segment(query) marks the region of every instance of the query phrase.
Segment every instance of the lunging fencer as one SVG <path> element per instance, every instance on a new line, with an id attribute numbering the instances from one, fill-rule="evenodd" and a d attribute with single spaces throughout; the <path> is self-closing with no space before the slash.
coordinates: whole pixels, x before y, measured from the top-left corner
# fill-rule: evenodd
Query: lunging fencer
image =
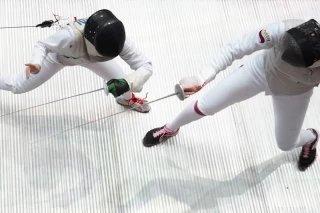
<path id="1" fill-rule="evenodd" d="M 183 87 L 185 94 L 189 96 L 197 92 L 213 80 L 220 71 L 224 70 L 236 60 L 260 50 L 264 50 L 250 61 L 236 70 L 224 80 L 220 82 L 202 97 L 188 106 L 172 120 L 161 127 L 150 130 L 143 139 L 144 146 L 149 147 L 159 144 L 176 135 L 181 127 L 209 115 L 213 115 L 233 104 L 250 98 L 262 92 L 273 97 L 272 98 L 275 121 L 275 137 L 278 147 L 285 152 L 302 146 L 298 164 L 299 168 L 303 171 L 313 164 L 316 158 L 316 149 L 318 141 L 318 132 L 315 128 L 301 129 L 313 90 L 320 83 L 320 25 L 313 19 L 308 21 L 291 19 L 270 24 L 245 35 L 240 39 L 227 45 L 216 53 L 212 59 L 200 72 L 197 76 L 191 76 L 182 78 L 179 83 Z"/>
<path id="2" fill-rule="evenodd" d="M 0 89 L 10 91 L 16 94 L 26 93 L 40 86 L 47 81 L 63 68 L 67 66 L 74 66 L 78 65 L 87 68 L 105 80 L 105 85 L 107 93 L 113 94 L 116 98 L 117 103 L 131 107 L 140 112 L 149 112 L 150 108 L 147 100 L 136 97 L 133 92 L 141 92 L 144 85 L 151 76 L 153 71 L 151 62 L 142 52 L 138 50 L 134 44 L 126 35 L 125 28 L 122 22 L 109 10 L 104 9 L 96 12 L 88 18 L 79 19 L 66 24 L 63 28 L 42 41 L 37 42 L 32 52 L 31 60 L 26 66 L 22 72 L 11 75 L 0 75 Z M 119 56 L 135 71 L 130 74 L 126 75 L 113 59 Z"/>

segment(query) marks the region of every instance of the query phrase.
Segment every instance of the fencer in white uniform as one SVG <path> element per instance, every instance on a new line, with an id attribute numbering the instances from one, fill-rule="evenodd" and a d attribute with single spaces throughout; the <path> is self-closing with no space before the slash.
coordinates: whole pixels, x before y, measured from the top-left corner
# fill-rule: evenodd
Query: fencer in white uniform
<path id="1" fill-rule="evenodd" d="M 153 71 L 151 62 L 134 44 L 127 36 L 123 24 L 111 11 L 103 9 L 96 12 L 88 18 L 80 19 L 74 21 L 67 24 L 61 29 L 44 40 L 37 42 L 32 52 L 32 57 L 30 63 L 26 64 L 26 69 L 19 73 L 12 75 L 7 75 L 1 74 L 0 79 L 0 89 L 10 91 L 16 94 L 25 93 L 38 87 L 47 81 L 59 71 L 66 66 L 74 66 L 78 65 L 86 68 L 92 71 L 105 80 L 105 91 L 114 95 L 118 103 L 122 105 L 127 105 L 131 107 L 137 107 L 136 110 L 140 112 L 147 112 L 151 109 L 146 100 L 136 97 L 132 92 L 141 92 L 144 85 L 151 76 Z M 128 75 L 126 75 L 113 59 L 119 56 L 135 71 Z"/>
<path id="2" fill-rule="evenodd" d="M 213 80 L 219 72 L 224 70 L 236 60 L 260 50 L 264 50 L 250 61 L 239 68 L 224 80 L 218 84 L 202 97 L 188 106 L 171 121 L 161 127 L 150 130 L 143 139 L 144 146 L 150 147 L 158 144 L 177 134 L 181 126 L 200 119 L 208 115 L 213 115 L 233 104 L 250 98 L 262 92 L 272 97 L 275 120 L 275 136 L 278 146 L 281 150 L 286 151 L 302 146 L 301 152 L 298 164 L 301 171 L 307 168 L 316 160 L 316 148 L 318 140 L 318 132 L 313 128 L 303 130 L 302 126 L 313 90 L 320 83 L 320 26 L 314 19 L 308 21 L 300 20 L 287 20 L 273 23 L 250 32 L 238 40 L 227 45 L 216 53 L 212 59 L 201 71 L 197 76 L 185 77 L 180 80 L 180 84 L 183 88 L 187 96 L 194 94 Z"/>

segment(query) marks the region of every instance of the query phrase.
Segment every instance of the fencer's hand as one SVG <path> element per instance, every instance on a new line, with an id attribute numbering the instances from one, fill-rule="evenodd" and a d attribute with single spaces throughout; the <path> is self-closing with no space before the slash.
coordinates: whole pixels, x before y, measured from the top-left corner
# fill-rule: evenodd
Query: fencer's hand
<path id="1" fill-rule="evenodd" d="M 28 80 L 30 76 L 30 73 L 34 74 L 38 74 L 36 73 L 40 72 L 40 70 L 41 68 L 39 64 L 25 64 L 26 67 L 27 65 L 26 70 L 26 76 Z"/>
<path id="2" fill-rule="evenodd" d="M 105 92 L 106 94 L 110 93 L 113 94 L 114 97 L 117 97 L 129 91 L 129 86 L 126 80 L 124 79 L 112 79 L 106 83 Z"/>
<path id="3" fill-rule="evenodd" d="M 185 94 L 186 99 L 187 98 L 192 95 L 196 93 L 202 89 L 204 87 L 202 87 L 200 79 L 196 76 L 192 76 L 190 77 L 185 77 L 181 79 L 179 83 L 183 89 Z"/>

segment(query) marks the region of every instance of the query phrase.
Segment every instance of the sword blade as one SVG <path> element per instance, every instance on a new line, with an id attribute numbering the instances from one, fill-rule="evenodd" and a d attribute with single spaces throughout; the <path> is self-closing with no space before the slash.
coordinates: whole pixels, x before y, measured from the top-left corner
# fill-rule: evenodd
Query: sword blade
<path id="1" fill-rule="evenodd" d="M 42 106 L 57 102 L 68 99 L 75 97 L 81 96 L 87 94 L 93 93 L 99 91 L 104 90 L 104 88 L 99 88 L 101 89 L 97 89 L 89 92 L 79 94 L 64 98 L 49 102 L 42 104 L 27 108 L 19 110 L 5 114 L 1 115 L 0 118 L 5 116 L 13 114 L 24 111 L 28 110 Z"/>
<path id="2" fill-rule="evenodd" d="M 28 142 L 31 143 L 35 143 L 35 142 L 50 138 L 64 133 L 75 129 L 92 123 L 109 118 L 116 115 L 133 110 L 138 108 L 141 106 L 136 106 L 138 107 L 135 107 L 125 110 L 109 115 L 92 121 L 81 124 L 77 126 L 72 127 L 68 129 L 66 129 L 62 131 L 46 137 L 38 139 L 34 141 Z M 150 104 L 156 102 L 170 97 L 178 94 L 178 92 L 176 92 L 171 94 L 157 99 L 150 102 L 147 102 L 141 105 L 143 105 Z"/>

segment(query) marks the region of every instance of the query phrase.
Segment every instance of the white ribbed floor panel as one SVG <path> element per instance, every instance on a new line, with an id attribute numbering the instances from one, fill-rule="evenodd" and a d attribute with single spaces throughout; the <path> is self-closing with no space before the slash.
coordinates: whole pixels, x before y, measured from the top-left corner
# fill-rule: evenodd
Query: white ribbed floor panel
<path id="1" fill-rule="evenodd" d="M 115 99 L 99 92 L 0 118 L 0 212 L 30 212 L 34 213 L 55 212 L 96 212 L 149 212 L 228 212 L 259 213 L 270 212 L 289 213 L 319 212 L 320 182 L 320 166 L 319 161 L 305 173 L 295 169 L 299 150 L 283 154 L 277 147 L 273 134 L 273 112 L 270 98 L 261 94 L 247 101 L 228 108 L 216 115 L 191 124 L 183 128 L 178 136 L 163 145 L 148 149 L 143 147 L 141 141 L 145 133 L 150 129 L 164 124 L 172 118 L 190 102 L 203 94 L 217 82 L 221 81 L 237 67 L 253 57 L 245 57 L 220 74 L 208 88 L 183 103 L 174 97 L 153 104 L 150 114 L 129 112 L 79 128 L 61 135 L 33 143 L 29 142 L 119 111 L 124 109 L 115 103 Z M 245 1 L 191 0 L 104 0 L 86 1 L 56 0 L 38 1 L 2 0 L 0 26 L 34 25 L 53 18 L 51 12 L 71 18 L 88 16 L 100 8 L 110 8 L 125 24 L 128 34 L 153 62 L 154 74 L 143 90 L 143 95 L 148 91 L 150 101 L 172 93 L 173 87 L 181 77 L 197 73 L 210 58 L 216 50 L 247 32 L 268 23 L 289 18 L 320 19 L 320 0 L 251 0 Z M 0 113 L 2 114 L 103 87 L 102 80 L 89 71 L 78 67 L 65 69 L 40 88 L 26 94 L 16 95 L 0 91 Z M 1 49 L 0 53 L 1 75 L 20 72 L 30 58 L 34 42 L 48 36 L 54 29 L 23 28 L 0 31 Z M 316 89 L 309 108 L 304 127 L 320 127 L 320 90 Z M 119 60 L 120 65 L 130 73 L 129 67 Z"/>

